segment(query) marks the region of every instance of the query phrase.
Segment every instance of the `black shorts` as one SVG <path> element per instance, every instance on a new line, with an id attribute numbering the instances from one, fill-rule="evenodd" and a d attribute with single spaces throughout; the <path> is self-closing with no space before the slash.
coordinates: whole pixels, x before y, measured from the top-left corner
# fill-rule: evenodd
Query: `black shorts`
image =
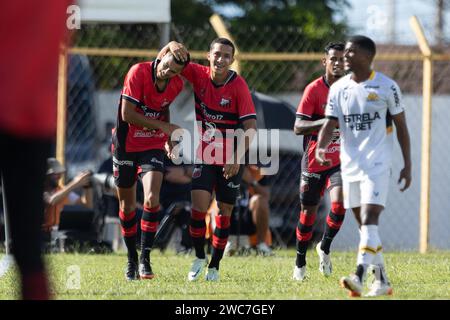
<path id="1" fill-rule="evenodd" d="M 325 171 L 312 173 L 310 172 L 302 172 L 300 180 L 300 200 L 301 204 L 310 206 L 314 206 L 319 204 L 320 200 L 324 193 L 325 188 L 329 189 L 335 186 L 342 186 L 342 180 L 341 175 L 340 166 L 336 166 Z"/>
<path id="2" fill-rule="evenodd" d="M 234 205 L 240 191 L 240 184 L 242 179 L 243 165 L 241 165 L 238 173 L 234 176 L 227 180 L 223 175 L 223 166 L 202 164 L 196 164 L 192 174 L 192 190 L 204 190 L 212 193 L 214 189 L 216 193 L 216 201 Z"/>
<path id="3" fill-rule="evenodd" d="M 165 151 L 158 149 L 149 150 L 140 152 L 121 152 L 117 149 L 114 149 L 113 154 L 113 172 L 115 185 L 120 188 L 129 188 L 133 186 L 137 179 L 138 175 L 142 176 L 144 174 L 151 171 L 158 171 L 162 173 L 164 172 L 164 157 Z"/>

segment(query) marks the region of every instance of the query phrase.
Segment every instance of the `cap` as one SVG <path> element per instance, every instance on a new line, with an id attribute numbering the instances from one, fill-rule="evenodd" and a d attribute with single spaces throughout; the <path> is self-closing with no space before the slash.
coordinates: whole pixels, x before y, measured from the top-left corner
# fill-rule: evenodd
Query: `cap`
<path id="1" fill-rule="evenodd" d="M 47 175 L 54 174 L 64 173 L 66 170 L 56 158 L 48 158 L 47 161 L 47 171 L 46 173 Z"/>

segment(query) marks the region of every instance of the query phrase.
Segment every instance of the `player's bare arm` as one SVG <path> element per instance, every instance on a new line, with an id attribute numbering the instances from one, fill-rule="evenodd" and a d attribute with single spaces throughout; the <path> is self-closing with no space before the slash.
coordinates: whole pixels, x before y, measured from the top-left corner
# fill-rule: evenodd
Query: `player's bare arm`
<path id="1" fill-rule="evenodd" d="M 128 123 L 138 126 L 144 127 L 150 129 L 160 129 L 170 137 L 173 131 L 181 128 L 176 125 L 166 122 L 158 120 L 148 118 L 141 114 L 135 110 L 135 105 L 132 103 L 122 98 L 122 111 L 121 115 L 123 120 Z"/>
<path id="2" fill-rule="evenodd" d="M 188 51 L 184 45 L 175 41 L 171 41 L 165 46 L 161 49 L 157 56 L 157 59 L 162 59 L 168 52 L 172 52 L 172 53 L 176 59 L 181 61 L 184 62 L 188 60 Z"/>
<path id="3" fill-rule="evenodd" d="M 315 131 L 319 130 L 323 125 L 325 122 L 325 117 L 324 119 L 320 119 L 315 121 L 304 120 L 300 119 L 296 119 L 294 126 L 294 133 L 297 135 L 308 135 Z"/>
<path id="4" fill-rule="evenodd" d="M 238 159 L 239 156 L 244 157 L 245 152 L 249 149 L 251 143 L 257 130 L 256 119 L 248 119 L 242 122 L 242 124 L 244 129 L 245 137 L 244 139 L 238 139 L 238 143 L 237 150 L 245 150 L 244 154 L 240 155 L 239 152 L 234 154 L 234 163 L 230 164 L 225 164 L 223 170 L 223 176 L 227 179 L 231 178 L 239 172 L 240 163 L 244 163 L 243 159 Z"/>
<path id="5" fill-rule="evenodd" d="M 410 142 L 410 138 L 407 126 L 406 121 L 405 113 L 404 112 L 392 116 L 396 128 L 397 134 L 397 138 L 402 152 L 404 163 L 404 168 L 401 170 L 398 182 L 400 184 L 404 180 L 405 182 L 403 188 L 400 189 L 402 192 L 409 188 L 412 179 L 411 174 L 411 169 L 412 165 L 411 163 Z"/>
<path id="6" fill-rule="evenodd" d="M 318 137 L 318 142 L 315 154 L 316 161 L 322 165 L 327 166 L 331 166 L 331 161 L 325 157 L 327 148 L 331 142 L 333 135 L 334 130 L 338 125 L 338 120 L 334 118 L 326 118 L 324 124 L 319 132 Z"/>

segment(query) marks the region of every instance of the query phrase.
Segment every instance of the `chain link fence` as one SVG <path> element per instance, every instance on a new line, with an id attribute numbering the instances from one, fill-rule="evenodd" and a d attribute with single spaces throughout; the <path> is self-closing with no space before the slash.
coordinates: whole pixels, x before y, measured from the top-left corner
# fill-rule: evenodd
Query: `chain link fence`
<path id="1" fill-rule="evenodd" d="M 117 107 L 123 80 L 129 68 L 137 62 L 153 59 L 160 43 L 159 29 L 157 25 L 129 25 L 85 24 L 74 36 L 72 46 L 77 48 L 77 54 L 70 54 L 68 85 L 68 120 L 66 158 L 71 173 L 87 166 L 95 170 L 108 155 L 111 128 L 117 116 Z M 308 83 L 323 74 L 323 67 L 320 61 L 324 46 L 331 41 L 344 41 L 334 35 L 324 34 L 318 39 L 306 38 L 305 31 L 293 26 L 260 29 L 253 27 L 229 29 L 240 51 L 241 73 L 252 90 L 266 94 L 289 103 L 294 111 L 299 103 L 303 90 Z M 422 62 L 419 49 L 415 46 L 395 46 L 379 45 L 374 68 L 396 80 L 403 92 L 412 145 L 413 183 L 408 191 L 401 193 L 396 183 L 403 164 L 399 145 L 395 143 L 392 176 L 387 207 L 381 219 L 381 235 L 386 249 L 414 250 L 418 249 L 419 227 L 420 170 L 422 106 Z M 432 163 L 431 190 L 430 244 L 432 248 L 450 248 L 450 204 L 449 189 L 450 172 L 445 165 L 450 156 L 445 130 L 450 114 L 450 69 L 450 56 L 439 61 L 435 61 L 434 86 Z M 300 207 L 298 193 L 302 139 L 291 133 L 294 145 L 281 152 L 280 171 L 272 178 L 271 209 L 271 227 L 276 234 L 275 241 L 281 245 L 291 245 L 295 243 L 295 231 Z M 192 53 L 195 61 L 205 64 L 207 51 L 216 34 L 208 23 L 201 29 L 171 24 L 171 39 L 183 42 Z M 358 236 L 354 219 L 349 211 L 344 224 L 333 245 L 338 249 L 356 249 Z M 187 110 L 194 110 L 191 86 L 187 86 L 171 107 L 172 113 L 181 114 Z M 329 206 L 325 203 L 316 227 L 319 232 Z M 94 54 L 82 48 L 98 49 Z"/>

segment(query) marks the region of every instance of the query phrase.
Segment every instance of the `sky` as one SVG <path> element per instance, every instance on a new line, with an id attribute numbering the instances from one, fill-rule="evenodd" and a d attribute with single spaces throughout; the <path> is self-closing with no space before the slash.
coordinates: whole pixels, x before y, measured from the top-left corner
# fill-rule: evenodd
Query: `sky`
<path id="1" fill-rule="evenodd" d="M 344 10 L 344 17 L 335 15 L 335 19 L 339 21 L 345 18 L 353 33 L 363 34 L 370 37 L 378 43 L 386 43 L 390 42 L 391 37 L 389 32 L 391 19 L 389 15 L 391 3 L 395 2 L 395 34 L 394 39 L 397 44 L 416 44 L 416 39 L 412 30 L 409 24 L 409 19 L 412 15 L 416 15 L 424 28 L 425 34 L 432 45 L 434 42 L 433 32 L 436 13 L 436 0 L 348 0 L 352 8 Z M 443 20 L 448 22 L 444 24 L 444 35 L 447 42 L 450 42 L 450 0 L 446 0 L 447 8 Z M 240 11 L 233 6 L 216 8 L 220 13 L 226 16 L 232 16 L 239 15 Z"/>

